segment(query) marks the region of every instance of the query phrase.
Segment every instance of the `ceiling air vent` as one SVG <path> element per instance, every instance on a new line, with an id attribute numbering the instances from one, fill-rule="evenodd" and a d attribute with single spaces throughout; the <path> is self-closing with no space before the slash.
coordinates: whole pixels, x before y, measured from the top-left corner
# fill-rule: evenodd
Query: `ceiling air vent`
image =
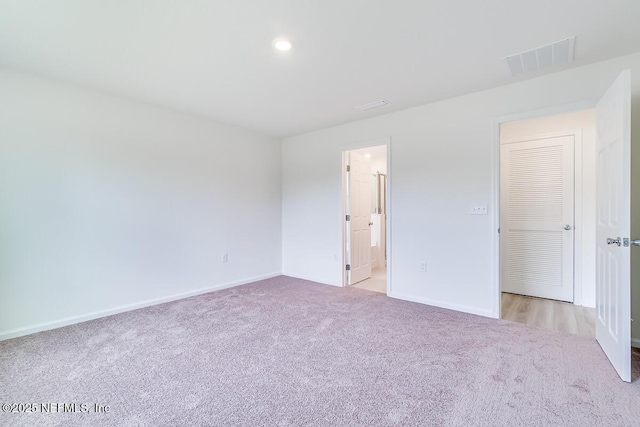
<path id="1" fill-rule="evenodd" d="M 367 111 L 379 108 L 385 107 L 390 105 L 392 104 L 388 101 L 383 99 L 381 100 L 375 101 L 364 104 L 356 107 L 357 110 L 363 111 Z"/>
<path id="2" fill-rule="evenodd" d="M 575 35 L 568 38 L 531 50 L 508 56 L 504 58 L 511 75 L 514 76 L 539 70 L 545 68 L 573 62 Z"/>

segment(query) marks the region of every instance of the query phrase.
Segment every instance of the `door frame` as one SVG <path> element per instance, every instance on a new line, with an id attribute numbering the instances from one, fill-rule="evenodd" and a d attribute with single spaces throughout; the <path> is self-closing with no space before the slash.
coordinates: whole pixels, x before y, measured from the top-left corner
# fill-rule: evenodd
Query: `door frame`
<path id="1" fill-rule="evenodd" d="M 501 125 L 505 123 L 580 111 L 595 108 L 598 99 L 590 100 L 533 110 L 502 116 L 495 117 L 493 121 L 493 147 L 491 171 L 492 171 L 492 181 L 490 221 L 493 225 L 491 236 L 492 255 L 493 263 L 491 270 L 492 294 L 492 317 L 501 319 L 501 297 L 502 291 L 501 282 L 500 235 L 498 231 L 500 227 L 500 182 L 501 176 L 500 172 L 501 166 L 500 157 L 501 153 L 500 134 Z M 575 293 L 576 272 L 574 270 L 574 305 L 576 300 Z M 574 246 L 576 240 L 574 235 Z M 574 258 L 576 252 L 574 248 Z"/>
<path id="2" fill-rule="evenodd" d="M 342 262 L 340 266 L 342 270 L 342 287 L 348 286 L 348 278 L 346 269 L 347 251 L 346 245 L 347 239 L 346 214 L 347 210 L 346 189 L 348 182 L 346 178 L 347 152 L 354 150 L 382 145 L 386 145 L 387 177 L 386 205 L 387 211 L 386 241 L 387 263 L 387 295 L 391 294 L 392 288 L 391 274 L 392 268 L 392 219 L 392 183 L 391 158 L 391 148 L 392 140 L 390 136 L 374 139 L 370 139 L 341 146 L 341 198 L 342 202 L 340 215 L 342 227 Z"/>

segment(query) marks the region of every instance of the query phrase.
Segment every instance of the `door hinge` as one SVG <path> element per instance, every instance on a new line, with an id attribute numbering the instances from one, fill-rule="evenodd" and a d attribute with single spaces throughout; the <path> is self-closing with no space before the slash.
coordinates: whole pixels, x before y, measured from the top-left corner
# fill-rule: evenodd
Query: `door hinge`
<path id="1" fill-rule="evenodd" d="M 500 228 L 498 228 L 497 232 L 498 230 L 498 234 L 500 234 Z"/>
<path id="2" fill-rule="evenodd" d="M 350 264 L 347 264 L 346 266 L 346 270 L 349 271 L 351 270 L 351 268 Z"/>
<path id="3" fill-rule="evenodd" d="M 350 172 L 350 165 L 346 165 L 346 171 L 349 172 Z"/>
<path id="4" fill-rule="evenodd" d="M 346 215 L 346 221 L 350 221 L 350 215 Z"/>

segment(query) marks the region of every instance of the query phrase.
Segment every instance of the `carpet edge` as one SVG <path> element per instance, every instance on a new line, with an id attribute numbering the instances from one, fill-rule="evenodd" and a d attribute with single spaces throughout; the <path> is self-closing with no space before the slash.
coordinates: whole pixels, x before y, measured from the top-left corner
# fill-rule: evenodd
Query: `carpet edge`
<path id="1" fill-rule="evenodd" d="M 211 292 L 248 284 L 282 275 L 282 272 L 273 272 L 267 274 L 231 282 L 228 282 L 208 287 L 151 299 L 106 309 L 60 319 L 5 331 L 0 331 L 0 341 L 6 340 L 45 331 L 72 325 L 112 315 L 179 300 Z"/>

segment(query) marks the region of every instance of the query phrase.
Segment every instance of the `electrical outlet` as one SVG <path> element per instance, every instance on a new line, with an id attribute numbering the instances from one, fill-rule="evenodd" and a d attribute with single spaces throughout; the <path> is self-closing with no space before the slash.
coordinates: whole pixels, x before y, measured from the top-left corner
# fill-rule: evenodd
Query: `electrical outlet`
<path id="1" fill-rule="evenodd" d="M 224 253 L 223 255 L 222 253 L 222 263 L 227 263 L 228 261 L 228 253 Z"/>
<path id="2" fill-rule="evenodd" d="M 470 214 L 475 215 L 487 215 L 488 211 L 488 207 L 486 203 L 485 204 L 481 204 L 475 205 L 471 207 Z"/>
<path id="3" fill-rule="evenodd" d="M 422 261 L 420 265 L 420 271 L 422 272 L 426 272 L 427 270 L 427 265 L 426 261 Z"/>

